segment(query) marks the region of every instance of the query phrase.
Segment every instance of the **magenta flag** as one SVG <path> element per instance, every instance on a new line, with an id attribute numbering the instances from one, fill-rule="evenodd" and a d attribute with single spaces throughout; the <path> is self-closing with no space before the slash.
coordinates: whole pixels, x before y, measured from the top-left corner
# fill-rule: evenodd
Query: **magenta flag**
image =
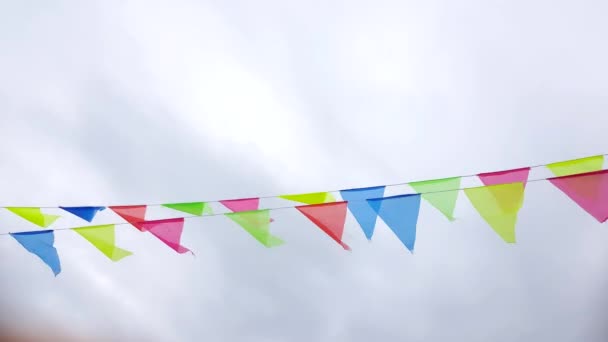
<path id="1" fill-rule="evenodd" d="M 517 183 L 522 182 L 525 188 L 528 177 L 530 171 L 530 167 L 524 167 L 526 168 L 521 168 L 509 170 L 495 172 L 483 173 L 478 174 L 479 179 L 481 180 L 483 184 L 487 186 L 500 184 Z"/>
<path id="2" fill-rule="evenodd" d="M 184 218 L 176 218 L 172 219 L 157 220 L 138 223 L 139 228 L 143 231 L 148 231 L 160 240 L 180 254 L 188 252 L 192 252 L 187 248 L 182 246 L 180 242 L 184 223 Z"/>
<path id="3" fill-rule="evenodd" d="M 233 212 L 249 211 L 253 211 L 258 210 L 259 204 L 259 198 L 248 198 L 244 199 L 224 200 L 219 202 L 224 205 Z"/>
<path id="4" fill-rule="evenodd" d="M 608 218 L 608 170 L 602 170 L 593 172 L 572 175 L 562 177 L 550 178 L 549 181 L 568 196 L 581 207 L 601 223 L 605 222 Z"/>

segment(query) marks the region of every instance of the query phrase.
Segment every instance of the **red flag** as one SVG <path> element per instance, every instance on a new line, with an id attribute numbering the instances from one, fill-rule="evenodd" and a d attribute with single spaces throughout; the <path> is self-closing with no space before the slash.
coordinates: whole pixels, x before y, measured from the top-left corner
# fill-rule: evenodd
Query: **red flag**
<path id="1" fill-rule="evenodd" d="M 180 243 L 184 222 L 184 218 L 176 218 L 170 219 L 148 221 L 139 223 L 140 228 L 139 229 L 143 231 L 148 231 L 177 252 L 180 253 L 192 252 L 187 248 L 181 245 Z"/>
<path id="2" fill-rule="evenodd" d="M 347 204 L 346 200 L 341 202 L 336 202 L 302 206 L 297 206 L 296 208 L 309 219 L 314 223 L 328 235 L 338 243 L 346 250 L 350 250 L 350 247 L 342 241 L 342 237 L 343 233 L 347 210 Z"/>
<path id="3" fill-rule="evenodd" d="M 135 227 L 141 231 L 143 231 L 141 224 L 145 219 L 146 209 L 146 205 L 133 205 L 131 206 L 110 206 L 110 210 L 111 209 L 125 220 Z"/>
<path id="4" fill-rule="evenodd" d="M 594 217 L 601 223 L 608 221 L 608 170 L 602 170 L 593 172 L 572 175 L 562 177 L 550 178 L 549 181 L 568 196 L 582 208 Z"/>
<path id="5" fill-rule="evenodd" d="M 258 210 L 259 204 L 259 198 L 248 198 L 244 199 L 223 200 L 219 202 L 229 209 L 234 212 L 249 211 L 253 211 Z"/>
<path id="6" fill-rule="evenodd" d="M 488 186 L 492 185 L 514 183 L 522 182 L 525 188 L 528 177 L 530 171 L 530 167 L 501 171 L 496 172 L 482 173 L 478 174 L 478 176 L 484 185 Z"/>

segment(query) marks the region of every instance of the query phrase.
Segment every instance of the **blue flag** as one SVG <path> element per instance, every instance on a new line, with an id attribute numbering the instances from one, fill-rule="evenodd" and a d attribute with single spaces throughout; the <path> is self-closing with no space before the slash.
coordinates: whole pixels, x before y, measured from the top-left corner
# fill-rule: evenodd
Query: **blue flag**
<path id="1" fill-rule="evenodd" d="M 379 198 L 384 196 L 385 186 L 378 186 L 376 187 L 361 188 L 355 189 L 341 190 L 340 193 L 343 200 L 348 202 L 348 208 L 351 212 L 361 227 L 368 240 L 371 240 L 373 235 L 376 222 L 378 216 L 376 212 L 366 200 L 371 199 Z"/>
<path id="2" fill-rule="evenodd" d="M 101 206 L 84 206 L 82 207 L 59 207 L 62 209 L 69 212 L 74 215 L 79 217 L 89 222 L 93 222 L 92 221 L 97 213 L 97 212 L 101 211 L 105 209 L 105 207 Z"/>
<path id="3" fill-rule="evenodd" d="M 56 248 L 54 246 L 54 232 L 51 230 L 44 230 L 46 231 L 41 231 L 17 233 L 9 233 L 14 238 L 28 251 L 36 255 L 52 269 L 52 270 L 56 277 L 61 271 L 61 267 L 60 262 Z"/>
<path id="4" fill-rule="evenodd" d="M 416 236 L 416 227 L 419 214 L 420 202 L 420 194 L 410 194 L 381 198 L 372 199 L 368 200 L 370 205 L 383 220 L 386 224 L 409 250 L 413 252 Z"/>

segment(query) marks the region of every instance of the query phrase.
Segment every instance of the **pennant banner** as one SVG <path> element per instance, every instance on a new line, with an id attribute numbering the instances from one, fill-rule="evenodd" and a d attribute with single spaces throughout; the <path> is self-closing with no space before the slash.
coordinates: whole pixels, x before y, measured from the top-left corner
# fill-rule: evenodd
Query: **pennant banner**
<path id="1" fill-rule="evenodd" d="M 62 209 L 89 222 L 92 222 L 94 218 L 99 211 L 105 210 L 105 207 L 101 206 L 84 206 L 80 207 L 59 207 Z"/>
<path id="2" fill-rule="evenodd" d="M 115 241 L 115 225 L 100 225 L 98 226 L 75 228 L 73 230 L 87 240 L 94 246 L 111 260 L 115 262 L 120 260 L 127 256 L 132 255 L 132 252 L 123 249 L 116 246 Z"/>
<path id="3" fill-rule="evenodd" d="M 41 227 L 45 228 L 53 224 L 61 216 L 54 215 L 50 215 L 42 213 L 40 208 L 34 207 L 7 207 L 6 209 L 23 218 L 30 222 L 35 224 Z"/>
<path id="4" fill-rule="evenodd" d="M 336 200 L 333 195 L 329 192 L 317 192 L 313 193 L 300 194 L 288 195 L 282 195 L 278 197 L 297 202 L 308 204 L 317 204 L 335 202 Z"/>
<path id="5" fill-rule="evenodd" d="M 112 210 L 126 221 L 141 231 L 144 231 L 141 224 L 145 219 L 147 205 L 133 205 L 131 206 L 111 206 L 110 208 Z"/>
<path id="6" fill-rule="evenodd" d="M 346 250 L 350 250 L 350 247 L 345 243 L 342 240 L 347 209 L 347 202 L 334 202 L 332 203 L 320 204 L 301 206 L 297 206 L 296 209 L 298 210 Z"/>
<path id="7" fill-rule="evenodd" d="M 454 178 L 449 178 L 425 181 L 408 183 L 417 192 L 422 194 L 422 198 L 429 202 L 433 206 L 441 212 L 450 221 L 454 221 L 454 211 L 459 191 L 461 181 L 461 177 L 452 177 Z"/>
<path id="8" fill-rule="evenodd" d="M 596 156 L 578 159 L 548 164 L 547 168 L 552 171 L 553 174 L 558 177 L 565 176 L 582 173 L 597 171 L 601 170 L 603 168 L 604 156 L 600 155 Z"/>
<path id="9" fill-rule="evenodd" d="M 587 173 L 554 178 L 549 179 L 550 182 L 563 192 L 581 207 L 601 223 L 605 222 L 608 218 L 608 170 L 603 170 L 594 172 Z"/>
<path id="10" fill-rule="evenodd" d="M 377 218 L 377 214 L 366 200 L 373 198 L 384 197 L 385 186 L 380 186 L 378 187 L 361 188 L 357 189 L 341 190 L 340 193 L 342 199 L 348 202 L 347 206 L 361 227 L 368 240 L 371 240 L 375 227 Z"/>
<path id="11" fill-rule="evenodd" d="M 183 203 L 163 204 L 162 206 L 193 215 L 199 216 L 206 215 L 211 215 L 214 213 L 208 203 L 204 202 L 191 202 L 189 203 Z"/>
<path id="12" fill-rule="evenodd" d="M 47 230 L 43 231 L 14 233 L 9 234 L 28 251 L 36 255 L 46 264 L 50 267 L 56 277 L 61 271 L 61 266 L 57 251 L 54 245 L 54 232 L 51 230 Z"/>
<path id="13" fill-rule="evenodd" d="M 378 215 L 393 232 L 410 252 L 413 252 L 416 238 L 416 229 L 420 205 L 420 194 L 403 195 L 387 197 L 383 198 L 369 199 L 368 202 Z"/>
<path id="14" fill-rule="evenodd" d="M 148 231 L 178 253 L 182 254 L 187 252 L 191 252 L 189 249 L 181 245 L 181 239 L 184 223 L 184 218 L 176 218 L 172 219 L 168 219 L 143 222 L 139 224 L 141 231 Z"/>
<path id="15" fill-rule="evenodd" d="M 517 219 L 518 210 L 523 206 L 524 192 L 524 183 L 511 183 L 464 189 L 465 193 L 473 205 L 482 217 L 506 243 L 516 243 L 515 230 Z"/>
<path id="16" fill-rule="evenodd" d="M 229 209 L 234 212 L 249 211 L 253 211 L 258 210 L 259 204 L 259 198 L 249 198 L 245 199 L 223 200 L 219 202 Z"/>
<path id="17" fill-rule="evenodd" d="M 238 224 L 263 245 L 269 248 L 278 246 L 284 244 L 283 240 L 275 236 L 270 233 L 270 210 L 266 209 L 264 210 L 248 211 L 244 212 L 226 213 L 226 216 Z"/>
<path id="18" fill-rule="evenodd" d="M 487 186 L 489 185 L 506 184 L 519 182 L 523 183 L 524 188 L 528 180 L 530 170 L 529 166 L 525 168 L 522 168 L 502 171 L 486 173 L 482 173 L 478 174 L 479 179 L 481 180 L 483 184 Z"/>

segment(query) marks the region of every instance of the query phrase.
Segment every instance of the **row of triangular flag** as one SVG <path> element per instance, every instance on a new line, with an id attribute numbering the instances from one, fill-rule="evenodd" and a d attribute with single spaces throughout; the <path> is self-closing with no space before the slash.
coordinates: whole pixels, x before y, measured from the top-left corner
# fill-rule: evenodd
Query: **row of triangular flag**
<path id="1" fill-rule="evenodd" d="M 510 170 L 477 174 L 484 186 L 460 189 L 461 177 L 407 183 L 418 193 L 384 197 L 386 186 L 379 186 L 338 191 L 343 200 L 338 202 L 331 192 L 324 192 L 278 196 L 282 198 L 306 204 L 294 207 L 345 249 L 351 249 L 342 239 L 347 211 L 351 212 L 361 227 L 367 239 L 371 240 L 379 216 L 411 252 L 414 248 L 421 198 L 426 200 L 450 220 L 454 220 L 454 211 L 459 192 L 463 190 L 472 204 L 483 218 L 505 242 L 514 243 L 517 214 L 523 203 L 525 188 L 531 167 Z M 600 222 L 608 220 L 608 170 L 603 170 L 603 155 L 546 165 L 556 177 L 547 179 Z M 259 209 L 259 198 L 242 199 L 218 201 L 232 212 L 223 214 L 239 225 L 266 247 L 274 247 L 283 244 L 282 239 L 270 233 L 270 209 Z M 149 232 L 178 253 L 191 251 L 180 244 L 185 217 L 157 220 L 146 220 L 147 205 L 111 206 L 109 208 L 140 231 Z M 54 245 L 54 230 L 10 233 L 26 250 L 39 256 L 57 275 L 61 269 L 58 255 Z M 71 228 L 91 243 L 112 261 L 117 261 L 133 253 L 115 246 L 115 223 L 95 226 Z M 45 229 L 55 222 L 60 216 L 42 213 L 41 208 L 6 207 L 9 211 Z M 162 206 L 195 216 L 214 215 L 208 202 L 166 204 Z M 99 206 L 82 207 L 58 207 L 89 222 L 93 221 L 97 213 L 106 208 Z"/>

